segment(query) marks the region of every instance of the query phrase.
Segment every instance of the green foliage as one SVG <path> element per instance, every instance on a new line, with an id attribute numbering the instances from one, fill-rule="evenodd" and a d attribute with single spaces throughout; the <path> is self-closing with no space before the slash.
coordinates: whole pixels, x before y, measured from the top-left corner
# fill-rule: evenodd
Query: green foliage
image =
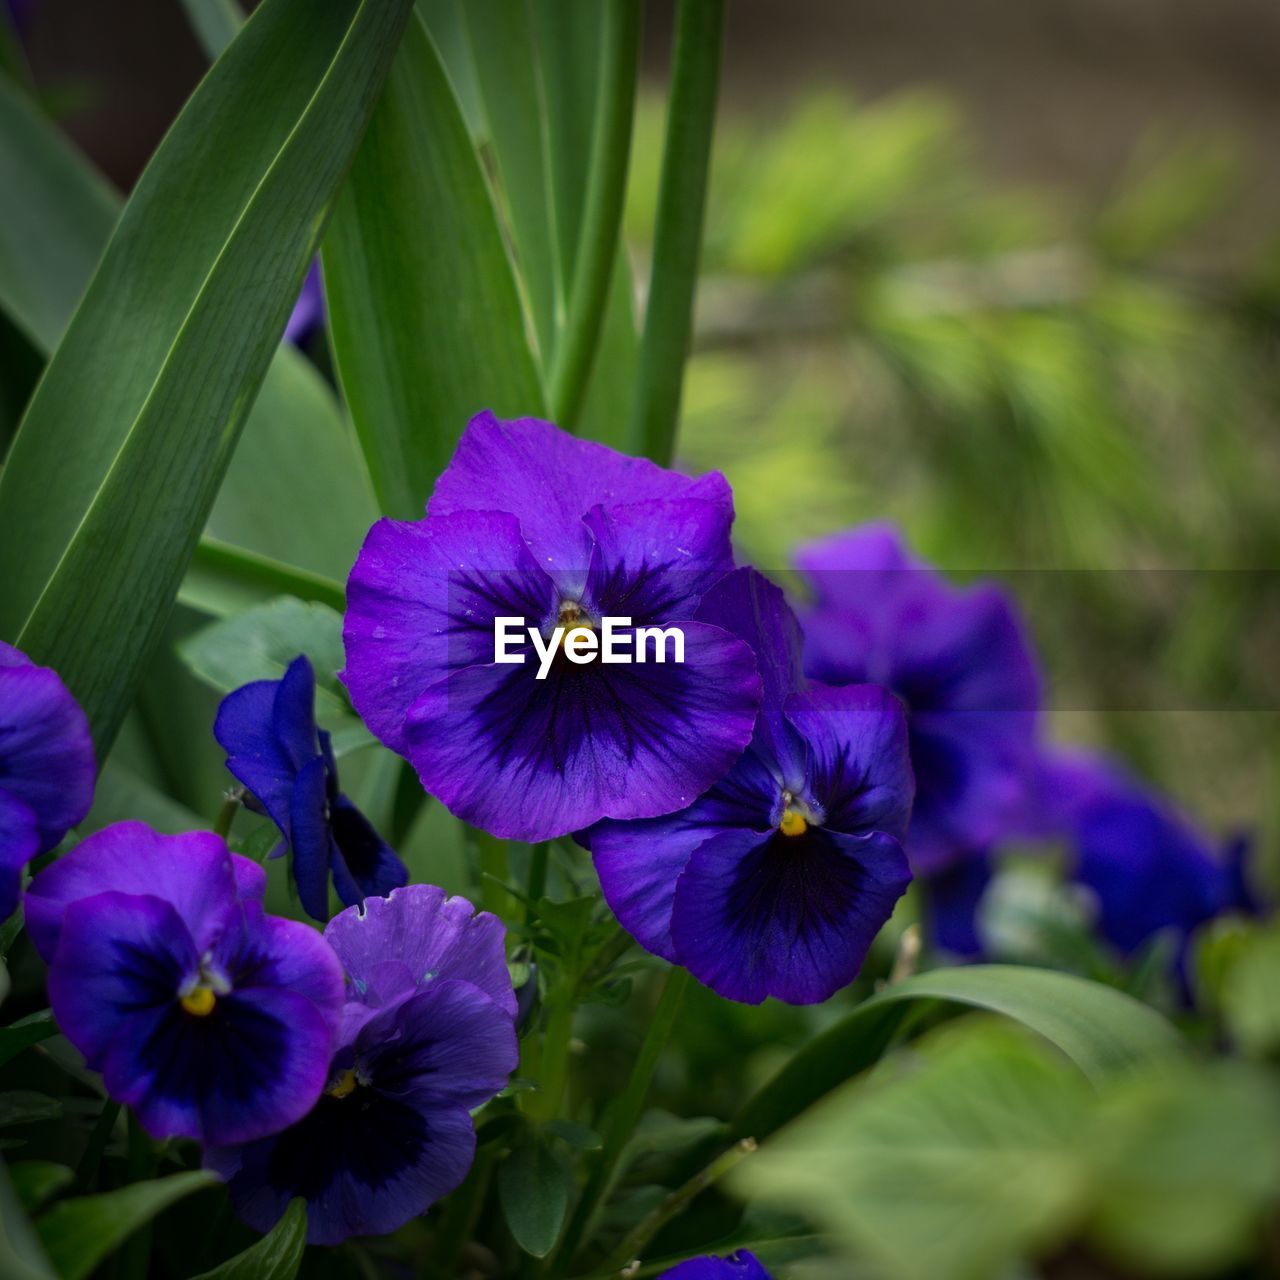
<path id="1" fill-rule="evenodd" d="M 469 417 L 488 407 L 505 416 L 541 412 L 542 392 L 525 334 L 519 298 L 487 185 L 455 96 L 427 31 L 415 18 L 409 29 L 325 240 L 324 265 L 334 347 L 344 395 L 352 413 L 383 512 L 403 518 L 417 518 Z"/>
<path id="2" fill-rule="evenodd" d="M 325 6 L 324 21 L 296 22 L 290 0 L 265 5 L 197 92 L 141 179 L 73 323 L 41 383 L 0 479 L 0 557 L 8 586 L 0 610 L 0 629 L 38 659 L 55 666 L 86 708 L 100 749 L 110 745 L 128 706 L 146 653 L 162 625 L 323 226 L 327 208 L 360 136 L 403 25 L 408 3 Z M 293 74 L 283 79 L 267 70 L 287 44 Z M 169 216 L 178 201 L 191 211 L 180 223 Z"/>
<path id="3" fill-rule="evenodd" d="M 204 1273 L 196 1280 L 293 1280 L 301 1266 L 306 1242 L 307 1220 L 305 1201 L 296 1198 L 289 1205 L 277 1224 L 254 1245 L 210 1271 Z"/>
<path id="4" fill-rule="evenodd" d="M 1241 1252 L 1280 1190 L 1280 1112 L 1274 1083 L 1242 1072 L 1192 1069 L 1114 1078 L 1095 1094 L 1069 1062 L 1010 1026 L 970 1020 L 933 1034 L 904 1057 L 841 1089 L 783 1130 L 734 1175 L 739 1190 L 797 1210 L 835 1235 L 853 1256 L 871 1261 L 884 1275 L 911 1280 L 975 1280 L 1004 1273 L 1016 1260 L 1046 1256 L 1080 1234 L 1095 1248 L 1153 1275 L 1198 1274 Z"/>
<path id="5" fill-rule="evenodd" d="M 545 1257 L 554 1247 L 563 1227 L 573 1187 L 571 1171 L 563 1157 L 547 1137 L 535 1130 L 525 1132 L 498 1169 L 497 1178 L 499 1198 L 507 1224 L 517 1243 L 526 1253 L 539 1258 Z"/>
<path id="6" fill-rule="evenodd" d="M 104 1258 L 135 1232 L 180 1199 L 217 1181 L 215 1175 L 200 1170 L 154 1180 L 133 1183 L 116 1191 L 64 1200 L 42 1215 L 36 1222 L 37 1233 L 60 1280 L 84 1280 Z"/>

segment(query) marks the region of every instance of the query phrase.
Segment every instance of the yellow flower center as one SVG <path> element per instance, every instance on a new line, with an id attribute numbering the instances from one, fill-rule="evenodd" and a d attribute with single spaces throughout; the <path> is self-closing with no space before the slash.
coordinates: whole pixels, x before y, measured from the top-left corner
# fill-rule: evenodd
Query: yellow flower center
<path id="1" fill-rule="evenodd" d="M 347 1097 L 357 1088 L 358 1080 L 354 1069 L 348 1068 L 342 1074 L 336 1084 L 328 1090 L 329 1095 L 338 1099 Z"/>
<path id="2" fill-rule="evenodd" d="M 806 818 L 799 812 L 793 808 L 787 807 L 783 812 L 779 825 L 780 831 L 785 835 L 792 837 L 802 835 L 807 829 L 809 824 Z"/>
<path id="3" fill-rule="evenodd" d="M 186 994 L 180 997 L 180 1004 L 185 1011 L 193 1016 L 203 1018 L 211 1014 L 216 1004 L 216 995 L 210 986 L 198 985 Z"/>

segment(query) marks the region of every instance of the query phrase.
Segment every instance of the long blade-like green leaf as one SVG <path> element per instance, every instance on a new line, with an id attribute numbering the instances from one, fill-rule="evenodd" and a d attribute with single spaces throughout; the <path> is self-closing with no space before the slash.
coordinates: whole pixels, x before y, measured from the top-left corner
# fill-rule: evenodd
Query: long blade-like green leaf
<path id="1" fill-rule="evenodd" d="M 99 177 L 60 132 L 42 117 L 36 105 L 9 81 L 0 76 L 0 306 L 36 349 L 47 354 L 56 346 L 116 223 L 119 199 L 107 182 Z"/>
<path id="2" fill-rule="evenodd" d="M 549 364 L 563 302 L 558 245 L 556 237 L 547 114 L 540 66 L 536 54 L 528 0 L 470 0 L 461 7 L 491 144 L 509 209 L 520 274 L 527 292 L 544 368 Z"/>
<path id="3" fill-rule="evenodd" d="M 338 0 L 318 7 L 301 0 L 266 0 L 203 82 L 149 165 L 19 431 L 0 485 L 0 630 L 39 660 L 57 668 L 85 707 L 100 749 L 105 752 L 127 707 L 147 649 L 162 625 L 325 224 L 329 209 L 362 134 L 411 8 L 409 0 Z"/>
<path id="4" fill-rule="evenodd" d="M 324 243 L 324 265 L 334 347 L 340 377 L 384 512 L 402 517 L 417 517 L 470 416 L 488 407 L 503 415 L 538 414 L 544 399 L 526 333 L 517 290 L 486 181 L 452 88 L 426 28 L 417 20 L 411 23 Z"/>
<path id="5" fill-rule="evenodd" d="M 923 973 L 887 987 L 800 1050 L 745 1106 L 733 1124 L 734 1135 L 763 1138 L 845 1080 L 872 1065 L 887 1048 L 911 1001 L 934 1000 L 997 1012 L 1024 1024 L 1057 1046 L 1094 1082 L 1177 1051 L 1181 1042 L 1173 1028 L 1158 1012 L 1111 987 L 1053 971 L 1002 965 L 979 965 Z"/>

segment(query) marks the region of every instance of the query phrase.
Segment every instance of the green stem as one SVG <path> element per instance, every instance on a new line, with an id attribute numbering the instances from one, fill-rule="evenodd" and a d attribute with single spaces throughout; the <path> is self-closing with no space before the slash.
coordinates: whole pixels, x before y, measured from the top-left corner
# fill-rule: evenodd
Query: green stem
<path id="1" fill-rule="evenodd" d="M 241 787 L 227 794 L 214 820 L 212 827 L 212 832 L 225 840 L 228 836 L 235 816 L 242 804 L 244 791 Z"/>
<path id="2" fill-rule="evenodd" d="M 559 1115 L 567 1085 L 573 1023 L 576 1010 L 574 992 L 568 983 L 548 1000 L 546 1022 L 542 1045 L 538 1090 L 522 1095 L 526 1113 L 538 1123 L 546 1123 Z"/>
<path id="3" fill-rule="evenodd" d="M 133 1112 L 128 1112 L 127 1180 L 132 1184 L 154 1177 L 158 1160 L 158 1151 L 150 1138 L 142 1128 Z M 152 1224 L 147 1223 L 132 1234 L 121 1247 L 117 1273 L 121 1280 L 148 1280 L 152 1239 Z"/>
<path id="4" fill-rule="evenodd" d="M 543 840 L 532 847 L 528 876 L 525 920 L 528 924 L 535 913 L 537 903 L 545 896 L 550 843 Z"/>
<path id="5" fill-rule="evenodd" d="M 606 1276 L 621 1272 L 631 1264 L 662 1227 L 685 1210 L 694 1199 L 740 1163 L 758 1148 L 754 1139 L 747 1138 L 741 1140 L 668 1196 L 630 1231 L 599 1268 L 599 1273 Z"/>
<path id="6" fill-rule="evenodd" d="M 629 162 L 639 54 L 642 7 L 638 0 L 605 0 L 601 72 L 583 223 L 569 298 L 565 330 L 556 349 L 550 380 L 549 397 L 554 419 L 562 427 L 571 431 L 580 412 L 597 349 L 619 239 Z"/>
<path id="7" fill-rule="evenodd" d="M 573 1257 L 610 1190 L 626 1145 L 641 1115 L 656 1067 L 677 1019 L 688 986 L 689 976 L 685 969 L 671 968 L 625 1091 L 611 1111 L 602 1149 L 583 1190 L 561 1244 L 557 1258 L 565 1266 L 571 1265 Z"/>
<path id="8" fill-rule="evenodd" d="M 482 906 L 504 920 L 515 919 L 520 908 L 518 901 L 503 886 L 508 883 L 509 867 L 506 842 L 477 828 L 472 828 L 469 833 L 476 852 L 479 872 L 479 894 Z"/>
<path id="9" fill-rule="evenodd" d="M 436 1259 L 434 1271 L 441 1276 L 451 1276 L 455 1273 L 457 1261 L 463 1248 L 473 1235 L 481 1214 L 490 1184 L 496 1149 L 491 1145 L 480 1149 L 468 1178 L 446 1203 L 446 1210 L 435 1239 L 433 1253 Z"/>
<path id="10" fill-rule="evenodd" d="M 107 1098 L 103 1105 L 80 1160 L 76 1176 L 76 1190 L 81 1193 L 89 1191 L 96 1177 L 103 1154 L 113 1132 L 120 1110 L 121 1105 Z"/>
<path id="11" fill-rule="evenodd" d="M 673 454 L 685 363 L 689 353 L 719 75 L 726 0 L 680 0 L 676 13 L 671 87 L 648 300 L 646 311 L 631 432 L 642 453 L 663 465 L 669 464 Z"/>

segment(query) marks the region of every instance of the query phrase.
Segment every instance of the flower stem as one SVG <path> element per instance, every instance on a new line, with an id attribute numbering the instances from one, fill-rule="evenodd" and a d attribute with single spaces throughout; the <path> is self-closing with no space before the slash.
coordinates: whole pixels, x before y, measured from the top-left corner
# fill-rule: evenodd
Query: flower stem
<path id="1" fill-rule="evenodd" d="M 581 237 L 570 289 L 565 330 L 557 346 L 550 377 L 549 399 L 555 422 L 571 431 L 580 412 L 597 349 L 619 238 L 627 178 L 638 67 L 642 7 L 638 0 L 604 0 L 604 26 L 596 117 Z"/>
<path id="2" fill-rule="evenodd" d="M 529 923 L 535 913 L 539 900 L 545 896 L 550 844 L 546 840 L 533 845 L 529 864 L 525 921 Z"/>
<path id="3" fill-rule="evenodd" d="M 636 1258 L 662 1227 L 682 1212 L 699 1195 L 758 1149 L 754 1138 L 744 1138 L 724 1152 L 709 1165 L 668 1196 L 630 1231 L 599 1268 L 600 1273 L 606 1275 L 622 1271 Z"/>
<path id="4" fill-rule="evenodd" d="M 158 1150 L 131 1110 L 128 1115 L 127 1170 L 130 1184 L 150 1179 L 154 1176 L 158 1162 Z M 121 1280 L 148 1280 L 152 1239 L 152 1226 L 149 1222 L 134 1232 L 121 1247 L 117 1272 Z"/>
<path id="5" fill-rule="evenodd" d="M 110 1099 L 105 1099 L 98 1118 L 91 1132 L 77 1169 L 75 1186 L 78 1193 L 85 1193 L 92 1187 L 104 1152 L 113 1132 L 121 1109 L 120 1104 Z"/>
<path id="6" fill-rule="evenodd" d="M 671 86 L 650 281 L 631 430 L 641 452 L 663 466 L 671 463 L 681 398 L 684 368 L 690 345 L 721 56 L 726 0 L 679 0 L 675 21 Z"/>
<path id="7" fill-rule="evenodd" d="M 673 967 L 669 972 L 660 998 L 625 1090 L 611 1111 L 602 1149 L 582 1192 L 562 1241 L 557 1257 L 565 1265 L 571 1264 L 575 1253 L 612 1186 L 622 1154 L 640 1116 L 659 1060 L 675 1024 L 688 986 L 689 976 L 686 970 Z"/>
<path id="8" fill-rule="evenodd" d="M 213 833 L 221 837 L 225 840 L 229 834 L 234 818 L 243 801 L 243 788 L 238 788 L 227 793 L 212 826 Z"/>
<path id="9" fill-rule="evenodd" d="M 538 1123 L 546 1123 L 559 1115 L 567 1085 L 573 1021 L 577 1008 L 573 990 L 566 985 L 548 1000 L 545 1030 L 543 1037 L 538 1090 L 525 1095 L 527 1114 Z"/>

